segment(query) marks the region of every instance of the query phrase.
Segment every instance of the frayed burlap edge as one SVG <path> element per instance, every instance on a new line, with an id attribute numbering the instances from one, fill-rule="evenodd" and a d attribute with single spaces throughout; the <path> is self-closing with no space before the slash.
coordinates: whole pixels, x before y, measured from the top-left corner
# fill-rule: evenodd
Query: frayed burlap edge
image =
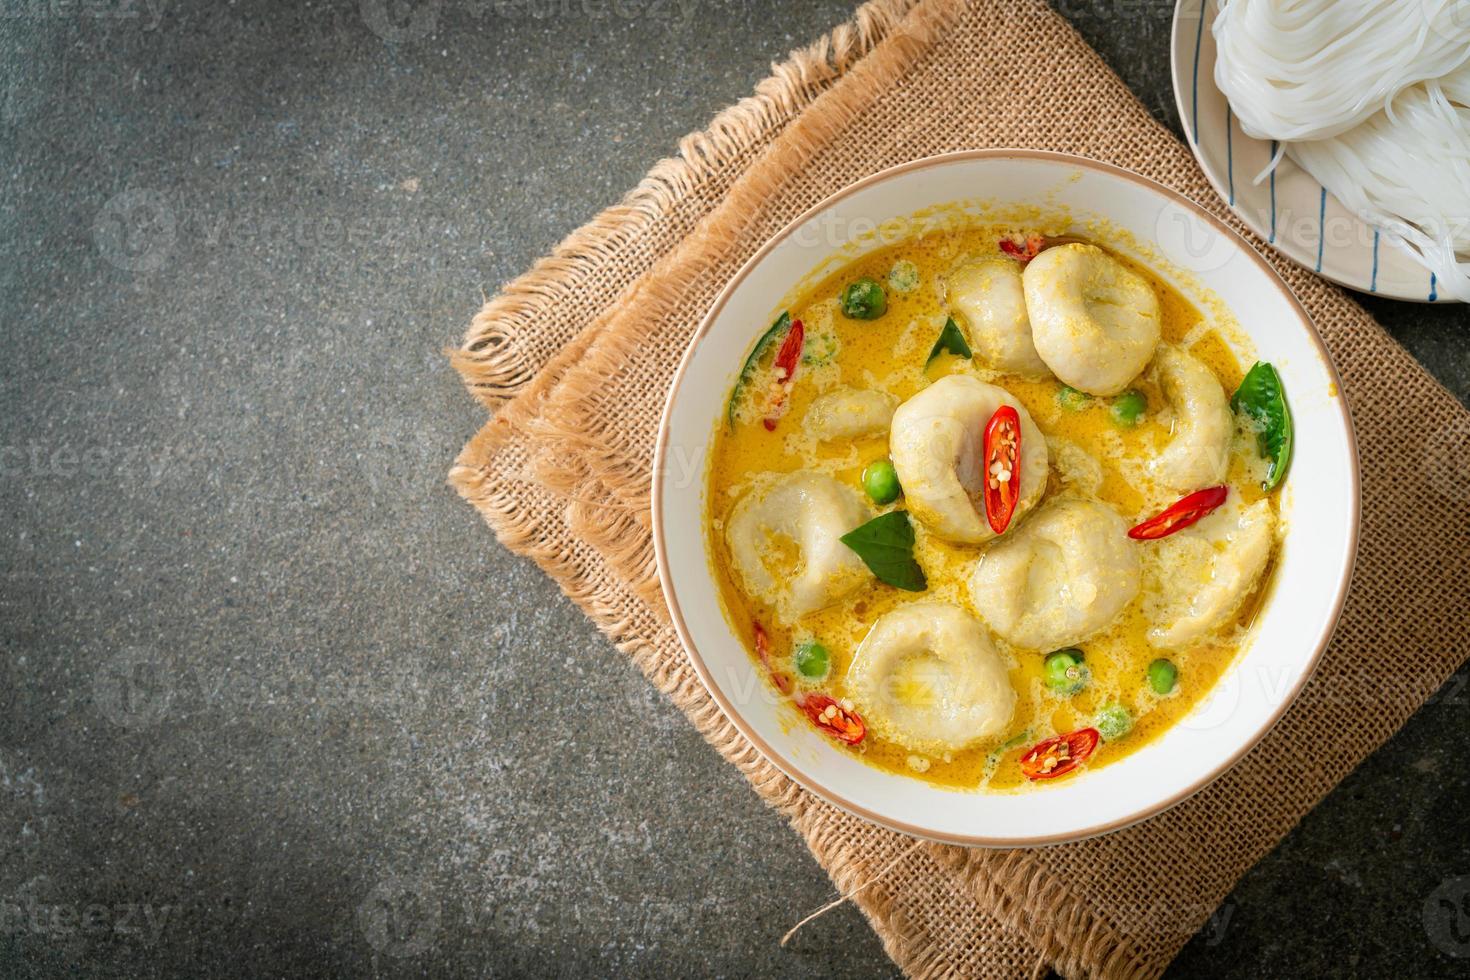
<path id="1" fill-rule="evenodd" d="M 682 138 L 677 156 L 661 160 L 621 203 L 605 210 L 566 238 L 527 272 L 504 286 L 473 319 L 459 349 L 449 355 L 471 393 L 492 409 L 527 388 L 534 380 L 553 383 L 558 373 L 543 354 L 572 340 L 571 336 L 547 339 L 544 323 L 562 299 L 576 292 L 608 285 L 598 279 L 604 269 L 627 269 L 640 235 L 722 171 L 739 170 L 752 147 L 762 146 L 859 61 L 892 34 L 919 0 L 871 0 L 856 11 L 852 20 L 772 67 L 772 74 L 758 85 L 754 94 L 721 112 L 706 129 Z M 564 365 L 575 359 L 557 358 Z"/>

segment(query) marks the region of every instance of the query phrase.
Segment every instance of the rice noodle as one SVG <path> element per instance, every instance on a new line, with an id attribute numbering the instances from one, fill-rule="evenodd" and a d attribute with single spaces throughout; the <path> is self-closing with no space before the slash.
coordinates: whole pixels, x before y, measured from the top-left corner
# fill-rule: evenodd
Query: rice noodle
<path id="1" fill-rule="evenodd" d="M 1397 93 L 1413 84 L 1445 75 L 1470 59 L 1470 16 L 1458 0 L 1219 0 L 1220 10 L 1212 28 L 1218 51 L 1214 78 L 1239 117 L 1243 130 L 1254 138 L 1287 141 L 1321 139 L 1340 134 L 1390 105 Z"/>
<path id="2" fill-rule="evenodd" d="M 1409 251 L 1437 276 L 1443 292 L 1470 302 L 1470 261 L 1459 258 L 1470 255 L 1470 69 L 1461 69 L 1455 77 L 1418 84 L 1402 92 L 1395 101 L 1393 116 L 1382 110 L 1360 125 L 1332 139 L 1289 144 L 1287 154 L 1352 211 L 1384 232 L 1389 240 Z"/>
<path id="3" fill-rule="evenodd" d="M 1223 0 L 1212 30 L 1218 45 L 1215 78 L 1247 135 L 1282 143 L 1258 182 L 1285 154 L 1351 210 L 1436 274 L 1443 293 L 1470 303 L 1470 10 L 1459 0 Z"/>

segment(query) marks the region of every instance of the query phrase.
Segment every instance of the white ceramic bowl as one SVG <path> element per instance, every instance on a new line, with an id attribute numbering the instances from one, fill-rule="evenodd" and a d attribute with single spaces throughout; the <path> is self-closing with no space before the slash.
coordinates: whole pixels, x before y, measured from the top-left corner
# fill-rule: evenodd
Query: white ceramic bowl
<path id="1" fill-rule="evenodd" d="M 769 760 L 805 787 L 854 814 L 910 834 L 967 845 L 1022 846 L 1074 840 L 1124 827 L 1158 812 L 1198 791 L 1243 756 L 1279 719 L 1307 680 L 1335 627 L 1351 577 L 1360 519 L 1358 460 L 1352 427 L 1335 371 L 1306 312 L 1261 257 L 1213 216 L 1163 186 L 1106 164 L 1058 154 L 1015 150 L 953 153 L 896 167 L 854 184 L 800 217 L 763 247 L 724 289 L 697 333 L 672 385 L 658 444 L 653 497 L 654 531 L 660 577 L 676 627 L 700 677 L 727 716 Z M 1210 695 L 1180 723 L 1146 747 L 1110 765 L 1031 792 L 993 793 L 948 790 L 868 766 L 833 746 L 768 689 L 726 620 L 712 577 L 702 524 L 709 446 L 744 355 L 781 300 L 845 244 L 861 252 L 880 243 L 833 241 L 837 231 L 866 229 L 937 206 L 982 199 L 986 208 L 1031 205 L 1072 214 L 1075 229 L 1126 253 L 1143 248 L 1142 261 L 1190 297 L 1209 289 L 1228 305 L 1261 358 L 1275 363 L 1283 378 L 1297 426 L 1295 454 L 1281 504 L 1287 530 L 1272 592 L 1246 648 Z"/>

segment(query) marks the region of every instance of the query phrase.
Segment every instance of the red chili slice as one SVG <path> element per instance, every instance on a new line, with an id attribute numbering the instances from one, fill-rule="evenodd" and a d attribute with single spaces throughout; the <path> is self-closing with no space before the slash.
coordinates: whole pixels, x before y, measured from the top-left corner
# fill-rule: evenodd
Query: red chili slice
<path id="1" fill-rule="evenodd" d="M 1095 749 L 1100 739 L 1100 732 L 1094 728 L 1085 728 L 1043 740 L 1021 756 L 1019 762 L 1023 775 L 1032 780 L 1056 778 L 1072 771 L 1089 757 Z"/>
<path id="2" fill-rule="evenodd" d="M 762 663 L 766 668 L 779 691 L 783 694 L 790 694 L 793 686 L 791 678 L 783 672 L 776 670 L 772 662 L 768 636 L 760 623 L 754 622 L 753 627 L 756 651 Z"/>
<path id="3" fill-rule="evenodd" d="M 999 248 L 1006 254 L 1014 258 L 1024 265 L 1034 258 L 1045 247 L 1045 242 L 1041 235 L 1031 234 L 1026 237 L 1024 246 L 1011 239 L 1000 239 Z"/>
<path id="4" fill-rule="evenodd" d="M 1127 535 L 1136 540 L 1153 540 L 1165 537 L 1175 532 L 1192 525 L 1212 512 L 1226 501 L 1228 494 L 1228 487 L 1217 486 L 1195 492 L 1183 498 L 1158 515 L 1130 529 Z"/>
<path id="5" fill-rule="evenodd" d="M 864 739 L 866 732 L 865 723 L 855 711 L 844 708 L 839 702 L 829 696 L 821 694 L 807 694 L 801 701 L 801 706 L 813 723 L 826 734 L 846 744 L 856 745 Z"/>
<path id="6" fill-rule="evenodd" d="M 992 416 L 985 429 L 983 452 L 984 506 L 991 529 L 998 535 L 1004 533 L 1013 517 L 1019 497 L 1020 481 L 1019 469 L 1021 433 L 1018 414 L 1014 406 L 1002 405 Z"/>
<path id="7" fill-rule="evenodd" d="M 794 320 L 791 325 L 774 361 L 776 376 L 772 384 L 770 408 L 762 423 L 768 431 L 774 431 L 786 411 L 787 396 L 800 360 L 804 344 L 804 326 L 801 320 Z"/>

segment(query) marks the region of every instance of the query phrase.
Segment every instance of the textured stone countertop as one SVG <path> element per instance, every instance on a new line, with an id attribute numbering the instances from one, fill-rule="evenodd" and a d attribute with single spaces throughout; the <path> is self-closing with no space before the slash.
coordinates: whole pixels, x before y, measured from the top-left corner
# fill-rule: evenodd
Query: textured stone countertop
<path id="1" fill-rule="evenodd" d="M 155 0 L 7 0 L 0 12 L 0 242 L 0 463 L 0 849 L 0 976 L 15 977 L 886 975 L 895 972 L 858 913 L 846 907 L 811 925 L 784 951 L 777 937 L 834 893 L 803 845 L 532 565 L 507 554 L 443 481 L 450 459 L 484 419 L 442 357 L 482 299 L 631 185 L 684 134 L 751 89 L 773 60 L 845 19 L 846 0 L 420 0 L 387 20 L 384 0 L 187 2 Z M 1470 840 L 1467 703 L 1463 672 L 1242 881 L 1209 930 L 1193 939 L 1172 969 L 1177 976 L 1443 976 L 1469 964 Z M 1159 117 L 1175 126 L 1166 52 L 1171 2 L 1070 0 L 1062 8 Z M 1463 400 L 1470 395 L 1470 342 L 1464 310 L 1378 302 L 1372 312 Z"/>

